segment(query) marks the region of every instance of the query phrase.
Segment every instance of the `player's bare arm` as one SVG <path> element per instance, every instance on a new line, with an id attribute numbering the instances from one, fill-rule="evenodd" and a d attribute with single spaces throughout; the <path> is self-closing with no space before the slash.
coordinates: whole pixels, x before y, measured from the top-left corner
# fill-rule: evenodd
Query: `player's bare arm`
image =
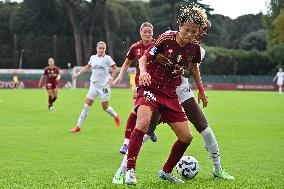
<path id="1" fill-rule="evenodd" d="M 78 72 L 73 75 L 72 78 L 75 79 L 80 75 L 83 73 L 84 73 L 91 69 L 91 66 L 88 64 L 85 66 Z"/>
<path id="2" fill-rule="evenodd" d="M 127 58 L 126 58 L 123 64 L 119 74 L 115 80 L 114 79 L 113 84 L 117 84 L 120 83 L 123 77 L 127 71 L 129 67 L 132 62 L 132 61 Z"/>
<path id="3" fill-rule="evenodd" d="M 203 108 L 206 107 L 207 107 L 208 102 L 208 98 L 205 94 L 204 88 L 202 82 L 199 69 L 198 64 L 195 64 L 190 62 L 190 67 L 195 81 L 197 86 L 198 86 L 199 91 L 198 96 L 198 102 L 200 105 L 200 100 L 201 100 L 203 104 Z"/>
<path id="4" fill-rule="evenodd" d="M 114 85 L 115 84 L 113 78 L 117 75 L 118 71 L 119 71 L 117 66 L 114 64 L 112 67 L 112 71 L 111 78 L 110 78 L 108 83 L 111 85 Z"/>
<path id="5" fill-rule="evenodd" d="M 60 79 L 61 77 L 60 71 L 57 77 L 56 78 L 57 83 Z"/>
<path id="6" fill-rule="evenodd" d="M 149 86 L 151 83 L 151 77 L 149 73 L 147 71 L 147 67 L 146 69 L 147 63 L 147 56 L 143 55 L 139 60 L 139 66 L 140 72 L 139 81 L 139 85 Z"/>
<path id="7" fill-rule="evenodd" d="M 43 75 L 42 75 L 39 81 L 38 86 L 40 88 L 41 88 L 42 80 L 43 80 L 45 76 Z"/>

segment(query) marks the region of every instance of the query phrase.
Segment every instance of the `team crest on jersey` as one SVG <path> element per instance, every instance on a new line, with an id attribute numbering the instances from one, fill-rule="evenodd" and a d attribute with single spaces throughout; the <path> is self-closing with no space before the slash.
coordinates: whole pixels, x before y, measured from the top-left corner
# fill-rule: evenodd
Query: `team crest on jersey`
<path id="1" fill-rule="evenodd" d="M 173 51 L 173 49 L 169 49 L 168 52 L 171 54 Z"/>
<path id="2" fill-rule="evenodd" d="M 149 52 L 151 56 L 152 54 L 152 56 L 156 53 L 157 49 L 157 47 L 155 46 L 153 46 L 150 51 L 151 52 Z"/>
<path id="3" fill-rule="evenodd" d="M 137 55 L 140 56 L 141 54 L 141 49 L 137 49 Z"/>
<path id="4" fill-rule="evenodd" d="M 177 58 L 177 62 L 180 62 L 182 58 L 182 55 L 178 55 Z"/>

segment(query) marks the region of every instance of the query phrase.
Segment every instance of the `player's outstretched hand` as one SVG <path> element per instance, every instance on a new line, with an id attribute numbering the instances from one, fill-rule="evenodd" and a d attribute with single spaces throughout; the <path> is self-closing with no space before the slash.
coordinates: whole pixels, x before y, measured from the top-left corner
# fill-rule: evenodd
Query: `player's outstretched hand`
<path id="1" fill-rule="evenodd" d="M 118 76 L 113 82 L 113 85 L 116 85 L 120 83 L 122 79 L 123 78 Z"/>
<path id="2" fill-rule="evenodd" d="M 145 71 L 144 71 L 140 73 L 139 80 L 139 85 L 149 86 L 151 83 L 151 77 L 149 73 Z"/>
<path id="3" fill-rule="evenodd" d="M 115 84 L 113 78 L 110 78 L 108 82 L 108 83 L 110 86 L 114 86 Z"/>
<path id="4" fill-rule="evenodd" d="M 199 91 L 198 96 L 198 104 L 200 104 L 200 100 L 201 100 L 203 104 L 203 108 L 207 107 L 208 103 L 208 97 L 204 94 L 206 93 L 202 92 L 200 93 Z"/>

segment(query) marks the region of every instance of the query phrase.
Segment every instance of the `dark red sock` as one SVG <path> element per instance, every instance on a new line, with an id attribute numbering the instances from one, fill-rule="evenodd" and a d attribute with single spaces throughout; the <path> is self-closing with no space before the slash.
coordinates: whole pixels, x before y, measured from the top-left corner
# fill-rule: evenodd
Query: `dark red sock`
<path id="1" fill-rule="evenodd" d="M 145 133 L 141 131 L 136 128 L 135 127 L 131 135 L 128 148 L 127 163 L 127 170 L 129 170 L 133 168 L 135 169 L 136 165 L 136 161 L 140 150 L 142 145 L 143 137 Z"/>
<path id="2" fill-rule="evenodd" d="M 128 138 L 129 139 L 133 130 L 135 127 L 136 123 L 137 115 L 132 112 L 131 113 L 128 118 L 127 123 L 125 130 L 125 138 Z"/>
<path id="3" fill-rule="evenodd" d="M 52 96 L 48 96 L 48 102 L 49 106 L 52 106 L 53 103 Z"/>
<path id="4" fill-rule="evenodd" d="M 52 103 L 54 103 L 56 101 L 57 97 L 53 97 L 52 99 Z"/>
<path id="5" fill-rule="evenodd" d="M 185 143 L 178 140 L 177 140 L 173 146 L 170 154 L 167 161 L 164 166 L 163 169 L 163 171 L 167 173 L 171 173 L 175 165 L 176 165 L 183 155 L 190 143 Z"/>

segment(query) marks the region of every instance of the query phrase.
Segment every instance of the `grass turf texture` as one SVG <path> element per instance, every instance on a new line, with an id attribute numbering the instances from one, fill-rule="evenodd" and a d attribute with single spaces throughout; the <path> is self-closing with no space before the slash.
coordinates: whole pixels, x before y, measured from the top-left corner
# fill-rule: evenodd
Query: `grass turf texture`
<path id="1" fill-rule="evenodd" d="M 90 110 L 80 133 L 73 134 L 68 131 L 76 124 L 87 90 L 83 89 L 71 90 L 60 90 L 58 100 L 55 104 L 56 112 L 47 112 L 47 93 L 43 90 L 28 90 L 0 90 L 0 188 L 133 188 L 133 186 L 118 186 L 111 183 L 113 175 L 119 166 L 123 156 L 119 153 L 119 149 L 122 145 L 126 120 L 132 107 L 132 91 L 125 89 L 112 89 L 111 106 L 118 112 L 122 120 L 122 126 L 117 128 L 112 117 L 103 111 L 98 99 Z M 158 143 L 147 142 L 140 152 L 137 167 L 138 184 L 135 188 L 253 188 L 283 188 L 284 164 L 283 158 L 284 154 L 284 95 L 280 96 L 275 92 L 207 91 L 209 98 L 209 107 L 204 110 L 218 141 L 221 153 L 221 160 L 223 168 L 236 177 L 236 181 L 227 181 L 212 178 L 212 166 L 207 153 L 203 146 L 203 141 L 201 137 L 191 125 L 194 135 L 193 142 L 184 155 L 193 155 L 199 162 L 200 167 L 198 176 L 191 180 L 187 180 L 185 184 L 173 184 L 159 179 L 157 175 L 167 158 L 173 143 L 177 138 L 167 125 L 159 125 L 156 131 L 158 138 Z"/>

